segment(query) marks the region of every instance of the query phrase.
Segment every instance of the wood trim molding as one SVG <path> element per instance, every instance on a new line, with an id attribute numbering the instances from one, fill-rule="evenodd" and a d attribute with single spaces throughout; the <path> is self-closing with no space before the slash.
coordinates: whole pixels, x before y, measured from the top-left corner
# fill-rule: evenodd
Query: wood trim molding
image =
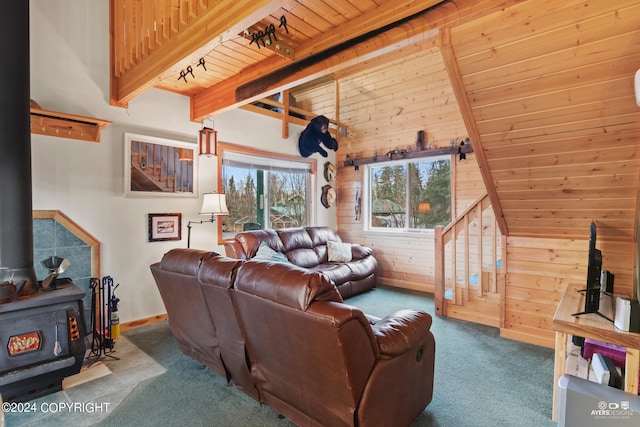
<path id="1" fill-rule="evenodd" d="M 127 322 L 121 323 L 120 327 L 121 333 L 138 327 L 151 325 L 162 322 L 168 320 L 168 313 L 158 315 Z"/>
<path id="2" fill-rule="evenodd" d="M 483 181 L 489 197 L 500 231 L 503 236 L 508 236 L 508 228 L 503 213 L 500 201 L 495 186 L 474 117 L 473 113 L 460 72 L 453 48 L 450 42 L 450 30 L 441 31 L 441 53 L 456 97 L 465 126 L 476 149 L 474 150 Z"/>
<path id="3" fill-rule="evenodd" d="M 222 175 L 223 153 L 226 150 L 251 155 L 269 158 L 276 158 L 304 163 L 308 163 L 311 169 L 310 172 L 313 176 L 316 176 L 317 168 L 317 160 L 310 158 L 303 158 L 299 156 L 290 155 L 281 153 L 269 152 L 243 146 L 223 142 L 219 142 L 218 145 L 217 168 L 217 188 L 222 189 Z M 220 246 L 228 239 L 223 238 L 222 221 L 217 221 L 218 233 L 217 241 Z"/>
<path id="4" fill-rule="evenodd" d="M 92 277 L 101 277 L 100 272 L 100 241 L 93 236 L 81 227 L 62 212 L 58 210 L 32 210 L 32 219 L 52 219 L 67 229 L 75 236 L 91 247 L 91 271 Z"/>

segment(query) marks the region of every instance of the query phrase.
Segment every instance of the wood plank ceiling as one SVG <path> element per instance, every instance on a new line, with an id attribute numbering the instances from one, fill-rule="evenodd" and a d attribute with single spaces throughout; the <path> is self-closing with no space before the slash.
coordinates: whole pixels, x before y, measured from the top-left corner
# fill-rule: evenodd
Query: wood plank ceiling
<path id="1" fill-rule="evenodd" d="M 124 106 L 129 100 L 153 86 L 192 97 L 192 119 L 198 121 L 213 113 L 233 108 L 281 89 L 282 76 L 312 65 L 329 55 L 334 55 L 352 45 L 429 8 L 443 0 L 237 0 L 231 1 L 200 0 L 111 0 L 112 32 L 113 36 L 111 104 Z M 253 36 L 259 32 L 268 33 L 271 27 L 271 34 L 256 41 Z M 237 96 L 238 89 L 245 86 L 244 95 Z M 271 74 L 280 71 L 276 77 Z M 305 83 L 299 80 L 295 84 Z"/>
<path id="2" fill-rule="evenodd" d="M 596 220 L 603 238 L 629 241 L 635 238 L 640 168 L 640 110 L 634 99 L 633 75 L 640 66 L 640 0 L 526 0 L 278 0 L 166 0 L 111 0 L 112 30 L 112 105 L 122 105 L 153 86 L 191 97 L 191 116 L 194 121 L 329 74 L 340 77 L 345 70 L 353 71 L 383 56 L 394 58 L 394 51 L 409 55 L 412 50 L 434 49 L 425 40 L 440 40 L 441 50 L 483 177 L 504 234 L 516 236 L 585 238 L 591 218 Z M 274 26 L 274 37 L 269 47 L 246 35 Z M 126 34 L 140 34 L 139 43 L 131 43 Z M 279 25 L 285 17 L 287 29 Z"/>
<path id="3" fill-rule="evenodd" d="M 640 64 L 640 4 L 637 0 L 603 1 L 539 1 L 523 2 L 509 8 L 452 28 L 449 48 L 453 54 L 448 66 L 459 71 L 454 77 L 466 100 L 463 113 L 486 162 L 485 182 L 494 194 L 493 204 L 503 215 L 508 234 L 514 236 L 575 237 L 587 238 L 590 220 L 594 219 L 598 225 L 599 235 L 607 239 L 629 241 L 635 238 L 640 160 L 640 108 L 635 103 L 633 77 Z"/>

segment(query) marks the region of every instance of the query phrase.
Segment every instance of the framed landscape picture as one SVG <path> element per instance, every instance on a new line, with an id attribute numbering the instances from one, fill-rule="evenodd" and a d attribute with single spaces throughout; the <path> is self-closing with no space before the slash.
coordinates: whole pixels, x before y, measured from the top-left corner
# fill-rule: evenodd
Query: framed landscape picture
<path id="1" fill-rule="evenodd" d="M 152 213 L 148 215 L 148 241 L 151 242 L 175 240 L 181 240 L 181 213 Z"/>
<path id="2" fill-rule="evenodd" d="M 124 150 L 125 156 L 124 169 L 125 173 L 124 186 L 124 196 L 129 197 L 197 197 L 197 179 L 198 157 L 196 150 L 197 144 L 129 133 L 125 133 Z"/>

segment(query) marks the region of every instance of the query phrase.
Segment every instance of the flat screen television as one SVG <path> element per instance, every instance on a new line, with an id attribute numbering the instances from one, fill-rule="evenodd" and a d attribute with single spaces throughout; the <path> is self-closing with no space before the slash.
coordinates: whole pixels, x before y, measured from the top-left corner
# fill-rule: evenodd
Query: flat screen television
<path id="1" fill-rule="evenodd" d="M 590 313 L 595 313 L 608 320 L 613 321 L 599 312 L 601 282 L 602 260 L 602 252 L 596 247 L 597 237 L 597 228 L 596 224 L 593 220 L 590 225 L 590 233 L 588 257 L 588 263 L 586 283 L 586 288 L 580 291 L 585 293 L 585 300 L 584 311 L 573 315 L 578 315 Z"/>

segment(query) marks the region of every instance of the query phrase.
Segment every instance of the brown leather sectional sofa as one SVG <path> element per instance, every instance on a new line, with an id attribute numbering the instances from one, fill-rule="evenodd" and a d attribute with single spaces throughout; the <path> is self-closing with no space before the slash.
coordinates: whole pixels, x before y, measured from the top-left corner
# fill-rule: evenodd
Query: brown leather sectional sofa
<path id="1" fill-rule="evenodd" d="M 430 329 L 432 317 L 424 311 L 403 310 L 381 319 L 366 315 L 355 307 L 345 304 L 333 282 L 325 275 L 287 263 L 232 259 L 213 253 L 192 249 L 174 249 L 164 255 L 161 261 L 152 265 L 151 270 L 168 312 L 169 325 L 182 351 L 212 369 L 259 402 L 265 403 L 299 426 L 408 426 L 432 400 L 435 345 Z"/>
<path id="2" fill-rule="evenodd" d="M 275 230 L 262 230 L 248 231 L 237 233 L 234 240 L 225 243 L 225 249 L 227 257 L 242 259 L 250 259 L 256 256 L 261 244 L 265 243 L 274 251 L 285 255 L 288 261 L 298 266 L 321 272 L 328 276 L 335 284 L 342 297 L 346 298 L 369 290 L 375 287 L 377 283 L 377 261 L 373 255 L 372 249 L 358 244 L 351 244 L 351 260 L 338 262 L 329 261 L 328 250 L 328 242 L 335 242 L 342 243 L 340 236 L 331 228 L 322 226 L 306 227 Z"/>

